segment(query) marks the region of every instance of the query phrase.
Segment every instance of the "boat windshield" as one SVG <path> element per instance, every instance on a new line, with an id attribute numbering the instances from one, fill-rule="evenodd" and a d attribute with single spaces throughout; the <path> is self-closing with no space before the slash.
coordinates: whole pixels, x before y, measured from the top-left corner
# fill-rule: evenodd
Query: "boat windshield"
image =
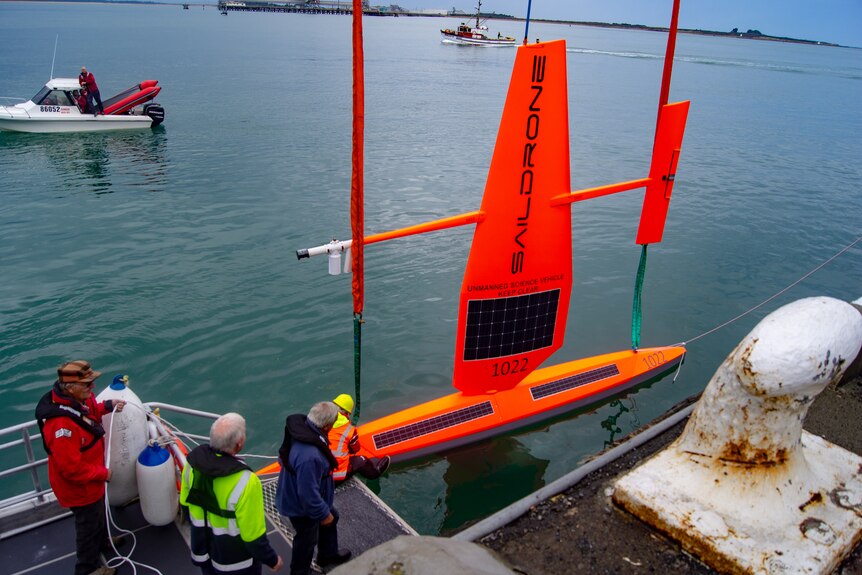
<path id="1" fill-rule="evenodd" d="M 36 95 L 31 98 L 31 101 L 35 103 L 39 103 L 51 90 L 45 85 Z"/>
<path id="2" fill-rule="evenodd" d="M 43 105 L 49 105 L 70 106 L 74 105 L 70 99 L 69 95 L 65 91 L 59 90 L 51 90 L 46 94 L 44 95 L 41 101 L 33 100 L 37 103 Z"/>

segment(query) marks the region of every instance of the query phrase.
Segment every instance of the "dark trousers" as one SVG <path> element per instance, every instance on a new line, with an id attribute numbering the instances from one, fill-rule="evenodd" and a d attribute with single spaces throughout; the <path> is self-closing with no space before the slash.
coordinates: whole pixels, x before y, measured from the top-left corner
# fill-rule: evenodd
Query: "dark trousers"
<path id="1" fill-rule="evenodd" d="M 251 567 L 230 573 L 236 573 L 240 575 L 262 575 L 262 564 L 255 560 Z M 223 575 L 224 572 L 215 569 L 209 561 L 206 564 L 200 565 L 200 570 L 203 575 Z"/>
<path id="2" fill-rule="evenodd" d="M 381 473 L 377 467 L 379 460 L 378 458 L 367 458 L 363 456 L 352 456 L 349 458 L 348 477 L 358 472 L 359 474 L 368 479 L 376 479 L 380 477 Z"/>
<path id="3" fill-rule="evenodd" d="M 334 508 L 330 510 L 335 520 L 330 525 L 324 526 L 318 521 L 305 517 L 288 517 L 296 532 L 293 541 L 290 568 L 290 575 L 309 575 L 315 546 L 318 546 L 318 557 L 332 557 L 338 554 L 337 522 L 340 517 Z"/>
<path id="4" fill-rule="evenodd" d="M 101 566 L 100 553 L 100 547 L 108 538 L 105 511 L 105 502 L 104 496 L 97 501 L 88 505 L 70 508 L 75 518 L 76 541 L 76 550 L 77 560 L 75 570 L 75 575 L 88 575 Z"/>
<path id="5" fill-rule="evenodd" d="M 90 110 L 95 114 L 96 108 L 93 103 L 94 99 L 98 105 L 98 108 L 101 113 L 104 113 L 103 105 L 100 96 L 99 89 L 94 91 L 88 91 L 87 96 L 88 105 Z"/>

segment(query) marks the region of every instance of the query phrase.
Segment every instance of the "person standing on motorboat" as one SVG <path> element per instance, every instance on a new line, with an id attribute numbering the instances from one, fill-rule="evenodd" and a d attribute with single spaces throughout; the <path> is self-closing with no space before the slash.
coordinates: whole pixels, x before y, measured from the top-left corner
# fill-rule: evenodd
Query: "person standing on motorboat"
<path id="1" fill-rule="evenodd" d="M 115 569 L 101 565 L 99 551 L 109 548 L 105 503 L 105 484 L 112 479 L 112 470 L 105 466 L 104 429 L 100 421 L 104 415 L 113 411 L 121 412 L 126 402 L 122 400 L 97 401 L 93 393 L 95 381 L 102 373 L 91 369 L 90 362 L 79 360 L 65 363 L 58 369 L 58 377 L 53 386 L 39 401 L 35 413 L 42 437 L 43 445 L 48 455 L 48 477 L 59 505 L 71 509 L 75 520 L 77 562 L 74 575 L 114 575 Z"/>
<path id="2" fill-rule="evenodd" d="M 87 100 L 90 108 L 93 112 L 93 116 L 97 115 L 93 100 L 98 104 L 99 114 L 105 114 L 100 96 L 100 93 L 93 74 L 87 71 L 86 66 L 82 66 L 80 75 L 79 76 L 79 84 L 87 89 Z"/>

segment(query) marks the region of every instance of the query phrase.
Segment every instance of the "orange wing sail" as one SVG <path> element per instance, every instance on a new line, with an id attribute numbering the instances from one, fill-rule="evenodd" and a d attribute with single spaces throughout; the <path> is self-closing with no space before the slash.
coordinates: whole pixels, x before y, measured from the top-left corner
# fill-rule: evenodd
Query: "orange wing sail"
<path id="1" fill-rule="evenodd" d="M 690 101 L 663 105 L 658 123 L 649 175 L 650 181 L 647 185 L 638 232 L 636 238 L 636 244 L 661 243 L 668 209 L 672 193 L 676 170 L 679 158 Z"/>
<path id="2" fill-rule="evenodd" d="M 551 206 L 551 198 L 570 191 L 569 165 L 568 110 L 565 42 L 561 40 L 518 47 L 517 53 L 481 207 L 484 218 L 477 224 L 461 290 L 453 385 L 467 395 L 512 389 L 562 345 L 572 285 L 571 232 L 571 211 L 569 206 Z"/>

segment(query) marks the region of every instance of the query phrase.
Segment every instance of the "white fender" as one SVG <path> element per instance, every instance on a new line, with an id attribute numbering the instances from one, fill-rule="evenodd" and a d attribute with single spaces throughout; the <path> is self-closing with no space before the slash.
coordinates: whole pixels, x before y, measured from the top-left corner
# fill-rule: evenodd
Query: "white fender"
<path id="1" fill-rule="evenodd" d="M 142 512 L 144 517 L 151 525 L 158 526 L 166 525 L 172 522 L 178 513 L 178 495 L 176 484 L 174 463 L 169 451 L 157 445 L 152 445 L 144 449 L 138 457 L 135 468 Z"/>
<path id="2" fill-rule="evenodd" d="M 123 400 L 128 403 L 122 412 L 107 414 L 103 417 L 103 426 L 106 432 L 105 439 L 106 458 L 112 471 L 112 479 L 107 485 L 107 495 L 111 505 L 124 505 L 138 496 L 138 490 L 135 469 L 135 465 L 138 454 L 146 447 L 148 438 L 147 417 L 141 401 L 135 393 L 125 385 L 128 380 L 126 376 L 116 376 L 113 383 L 96 397 L 98 401 L 115 400 Z"/>

